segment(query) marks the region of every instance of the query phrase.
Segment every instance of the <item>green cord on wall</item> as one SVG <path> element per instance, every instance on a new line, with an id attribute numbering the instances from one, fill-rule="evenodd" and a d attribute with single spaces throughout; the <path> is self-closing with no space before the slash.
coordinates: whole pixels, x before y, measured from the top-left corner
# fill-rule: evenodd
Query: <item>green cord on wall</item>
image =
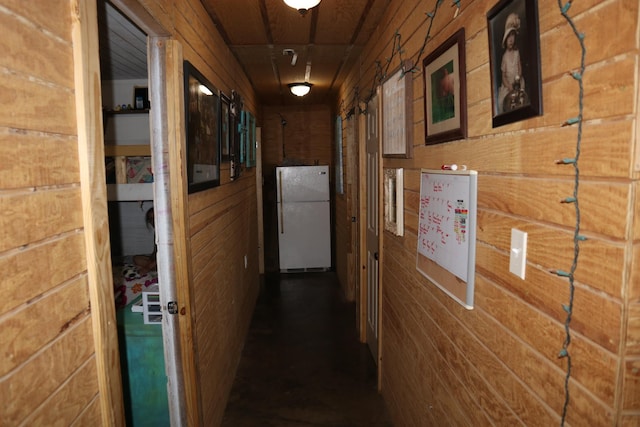
<path id="1" fill-rule="evenodd" d="M 584 42 L 584 35 L 578 31 L 572 19 L 567 14 L 571 5 L 571 0 L 563 5 L 560 0 L 558 0 L 558 6 L 562 15 L 568 22 L 577 38 L 581 48 L 581 62 L 579 71 L 570 73 L 579 85 L 579 115 L 566 120 L 563 126 L 578 124 L 578 131 L 575 157 L 555 162 L 559 164 L 571 164 L 574 168 L 575 182 L 573 196 L 567 198 L 562 202 L 574 204 L 576 215 L 576 223 L 574 233 L 574 257 L 569 273 L 556 271 L 556 274 L 569 278 L 569 303 L 561 306 L 566 313 L 565 330 L 566 336 L 561 350 L 558 357 L 567 359 L 567 368 L 564 385 L 565 397 L 560 425 L 564 426 L 570 400 L 569 383 L 571 375 L 571 355 L 568 350 L 571 342 L 571 336 L 570 325 L 573 311 L 575 287 L 574 280 L 574 274 L 577 267 L 579 254 L 579 242 L 586 239 L 580 235 L 580 209 L 578 196 L 579 180 L 579 170 L 578 163 L 581 145 L 584 107 L 583 102 L 584 96 L 583 77 L 585 66 L 586 49 Z"/>

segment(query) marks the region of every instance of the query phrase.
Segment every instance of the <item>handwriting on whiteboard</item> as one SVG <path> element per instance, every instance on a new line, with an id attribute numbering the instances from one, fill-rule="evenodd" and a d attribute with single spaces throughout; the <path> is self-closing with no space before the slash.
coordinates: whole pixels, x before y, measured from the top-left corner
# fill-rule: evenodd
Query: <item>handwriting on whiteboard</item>
<path id="1" fill-rule="evenodd" d="M 462 279 L 466 280 L 469 245 L 468 241 L 469 197 L 469 191 L 468 176 L 422 173 L 421 184 L 418 239 L 418 252 L 437 263 Z"/>

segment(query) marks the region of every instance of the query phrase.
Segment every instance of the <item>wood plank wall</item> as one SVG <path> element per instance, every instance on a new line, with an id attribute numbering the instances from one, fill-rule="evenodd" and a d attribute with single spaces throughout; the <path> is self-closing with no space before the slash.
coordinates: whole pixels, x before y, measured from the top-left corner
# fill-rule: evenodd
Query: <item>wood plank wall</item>
<path id="1" fill-rule="evenodd" d="M 255 168 L 244 169 L 240 179 L 231 182 L 228 162 L 224 162 L 221 169 L 221 186 L 193 194 L 188 196 L 188 239 L 191 267 L 190 289 L 196 371 L 197 371 L 199 422 L 202 426 L 219 425 L 223 416 L 259 288 L 257 220 L 255 214 L 257 210 Z M 173 36 L 183 45 L 183 55 L 219 89 L 229 96 L 234 89 L 243 97 L 244 108 L 256 115 L 259 127 L 261 121 L 253 91 L 247 78 L 218 33 L 200 1 L 194 0 L 171 2 L 157 0 L 155 10 L 168 10 L 162 18 L 174 24 Z"/>
<path id="2" fill-rule="evenodd" d="M 466 425 L 559 425 L 563 406 L 567 360 L 557 357 L 565 338 L 563 305 L 569 302 L 568 280 L 548 272 L 553 269 L 569 270 L 573 259 L 574 205 L 558 203 L 574 191 L 573 167 L 556 164 L 554 160 L 576 156 L 577 127 L 560 127 L 565 120 L 578 114 L 578 85 L 568 72 L 580 67 L 579 45 L 554 0 L 539 0 L 539 17 L 544 115 L 497 128 L 491 128 L 491 92 L 486 14 L 496 0 L 461 1 L 462 11 L 454 18 L 455 8 L 445 1 L 435 17 L 425 56 L 463 26 L 466 32 L 468 139 L 425 147 L 422 69 L 414 74 L 414 156 L 409 160 L 384 159 L 384 166 L 405 168 L 405 237 L 384 233 L 382 299 L 382 391 L 396 425 Z M 580 162 L 581 233 L 589 239 L 580 244 L 570 350 L 573 362 L 567 423 L 578 426 L 640 425 L 640 263 L 638 239 L 640 228 L 634 218 L 638 205 L 636 136 L 638 128 L 638 2 L 634 0 L 590 0 L 573 4 L 569 13 L 586 36 L 585 115 Z M 456 162 L 479 171 L 475 310 L 466 311 L 417 272 L 415 267 L 418 221 L 420 169 Z M 399 66 L 399 57 L 392 52 L 394 33 L 400 32 L 404 58 L 416 58 L 429 26 L 427 13 L 433 11 L 436 1 L 392 0 L 383 20 L 342 89 L 341 100 L 352 100 L 358 88 L 370 88 L 374 79 L 375 63 L 393 57 L 391 71 Z M 509 273 L 510 230 L 514 227 L 529 233 L 526 281 Z"/>
<path id="3" fill-rule="evenodd" d="M 100 425 L 103 418 L 99 404 L 97 370 L 89 302 L 80 184 L 77 126 L 75 113 L 73 59 L 71 36 L 72 1 L 25 2 L 14 0 L 1 0 L 0 25 L 5 35 L 0 42 L 3 53 L 0 58 L 0 211 L 2 238 L 0 242 L 0 265 L 5 273 L 2 283 L 3 297 L 0 307 L 3 353 L 0 359 L 0 411 L 3 425 L 42 425 L 54 419 L 61 425 Z M 188 403 L 198 414 L 188 414 L 192 425 L 218 425 L 222 417 L 259 288 L 255 172 L 248 168 L 237 182 L 230 182 L 228 164 L 223 164 L 220 187 L 191 195 L 188 199 L 188 234 L 192 278 L 190 286 L 197 377 L 186 383 L 199 385 L 198 401 Z M 244 97 L 245 107 L 257 115 L 258 109 L 250 83 L 226 46 L 198 0 L 179 1 L 151 0 L 141 2 L 143 8 L 183 46 L 184 55 L 218 88 L 229 95 L 233 88 Z"/>
<path id="4" fill-rule="evenodd" d="M 4 35 L 0 42 L 0 142 L 0 267 L 4 273 L 1 286 L 3 297 L 0 306 L 0 323 L 2 350 L 0 361 L 0 423 L 4 425 L 45 425 L 54 419 L 61 425 L 100 425 L 101 419 L 98 391 L 98 379 L 88 289 L 80 182 L 78 143 L 74 93 L 74 65 L 71 35 L 71 1 L 58 0 L 42 3 L 6 0 L 0 10 L 0 28 Z"/>

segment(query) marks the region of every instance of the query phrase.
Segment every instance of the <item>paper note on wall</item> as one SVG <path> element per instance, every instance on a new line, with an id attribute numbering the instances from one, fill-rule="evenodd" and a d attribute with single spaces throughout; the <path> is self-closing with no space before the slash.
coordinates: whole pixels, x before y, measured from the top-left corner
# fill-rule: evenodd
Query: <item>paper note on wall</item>
<path id="1" fill-rule="evenodd" d="M 422 173 L 421 180 L 418 243 L 418 252 L 444 268 L 462 280 L 467 282 L 469 255 L 469 216 L 470 200 L 469 175 L 451 175 L 432 173 Z"/>

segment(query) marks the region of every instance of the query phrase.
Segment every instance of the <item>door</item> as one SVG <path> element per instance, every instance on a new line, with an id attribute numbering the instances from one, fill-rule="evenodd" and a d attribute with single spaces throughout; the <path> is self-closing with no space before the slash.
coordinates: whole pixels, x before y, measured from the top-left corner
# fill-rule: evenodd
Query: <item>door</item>
<path id="1" fill-rule="evenodd" d="M 366 269 L 367 275 L 366 290 L 366 340 L 375 361 L 378 365 L 379 305 L 379 192 L 378 185 L 379 163 L 379 118 L 378 93 L 370 101 L 367 107 L 366 145 L 366 227 Z"/>
<path id="2" fill-rule="evenodd" d="M 347 159 L 346 164 L 349 165 L 346 169 L 347 218 L 350 219 L 348 232 L 349 238 L 347 250 L 347 300 L 353 300 L 359 293 L 359 270 L 358 266 L 359 262 L 359 226 L 356 221 L 357 221 L 359 207 L 358 188 L 358 174 L 360 170 L 358 166 L 357 121 L 356 117 L 347 118 L 346 133 L 346 145 Z"/>

